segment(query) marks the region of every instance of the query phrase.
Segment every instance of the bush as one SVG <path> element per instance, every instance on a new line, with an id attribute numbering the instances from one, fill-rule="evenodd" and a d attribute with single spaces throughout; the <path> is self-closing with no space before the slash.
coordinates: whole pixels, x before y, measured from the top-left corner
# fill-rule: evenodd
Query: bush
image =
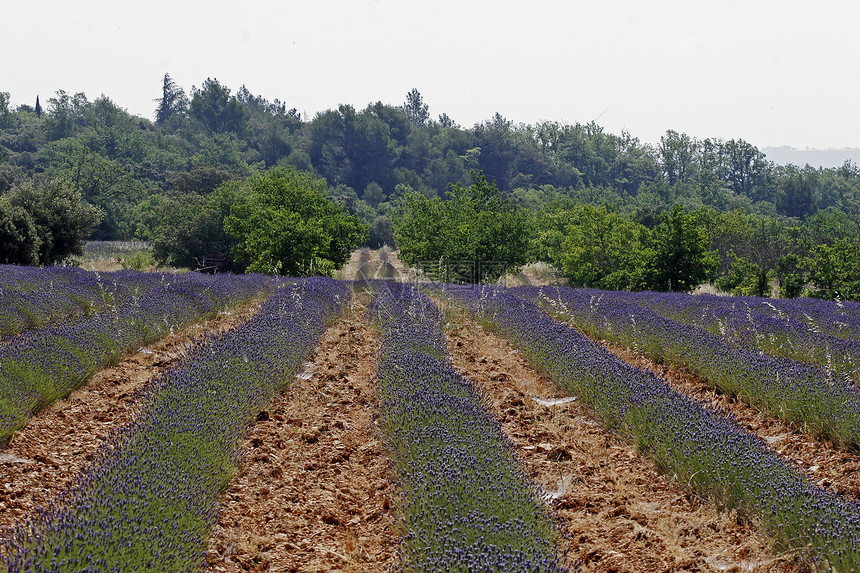
<path id="1" fill-rule="evenodd" d="M 0 208 L 7 213 L 19 213 L 6 217 L 14 217 L 17 222 L 14 226 L 20 232 L 9 235 L 16 243 L 10 248 L 16 252 L 27 253 L 33 243 L 26 223 L 20 214 L 21 211 L 31 218 L 38 236 L 38 264 L 49 265 L 61 262 L 72 255 L 82 256 L 84 239 L 88 237 L 104 215 L 100 209 L 83 201 L 80 193 L 69 181 L 54 178 L 38 183 L 30 181 L 14 187 L 0 198 Z"/>
<path id="2" fill-rule="evenodd" d="M 39 247 L 41 243 L 35 224 L 29 214 L 19 207 L 5 205 L 0 201 L 0 264 L 39 265 Z"/>

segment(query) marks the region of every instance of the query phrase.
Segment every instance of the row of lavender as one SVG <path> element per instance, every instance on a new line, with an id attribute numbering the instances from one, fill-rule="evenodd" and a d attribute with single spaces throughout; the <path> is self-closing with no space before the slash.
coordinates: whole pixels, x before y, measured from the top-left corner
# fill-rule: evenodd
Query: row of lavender
<path id="1" fill-rule="evenodd" d="M 630 347 L 664 363 L 689 369 L 720 390 L 792 423 L 802 426 L 813 435 L 832 440 L 848 448 L 860 449 L 860 391 L 852 380 L 813 366 L 787 359 L 763 354 L 757 350 L 735 345 L 705 330 L 670 320 L 610 292 L 558 287 L 528 287 L 515 289 L 516 294 L 542 303 L 546 309 L 571 322 L 589 335 L 609 340 Z"/>
<path id="2" fill-rule="evenodd" d="M 410 285 L 399 283 L 383 283 L 370 311 L 381 332 L 378 384 L 382 429 L 400 481 L 404 537 L 401 546 L 407 571 L 557 571 L 562 569 L 557 556 L 557 532 L 547 514 L 537 490 L 519 468 L 511 443 L 504 436 L 497 421 L 487 413 L 485 398 L 451 366 L 447 356 L 440 313 L 431 300 Z"/>
<path id="3" fill-rule="evenodd" d="M 704 329 L 734 344 L 761 350 L 769 354 L 813 364 L 828 371 L 837 372 L 849 377 L 857 385 L 860 381 L 860 318 L 860 306 L 821 301 L 810 302 L 793 300 L 775 301 L 752 297 L 720 297 L 707 295 L 697 296 L 680 293 L 619 293 L 605 292 L 603 296 L 642 307 L 675 321 Z"/>
<path id="4" fill-rule="evenodd" d="M 199 571 L 209 534 L 217 516 L 220 495 L 235 470 L 241 452 L 236 451 L 245 428 L 271 398 L 295 373 L 319 340 L 327 323 L 342 310 L 351 293 L 342 282 L 317 278 L 298 281 L 270 298 L 256 317 L 224 335 L 205 340 L 182 362 L 148 387 L 141 412 L 133 423 L 119 431 L 73 490 L 51 508 L 34 517 L 5 537 L 0 564 L 10 571 Z"/>
<path id="5" fill-rule="evenodd" d="M 122 288 L 128 281 L 127 272 L 100 274 L 73 267 L 31 267 L 12 265 L 0 265 L 0 341 L 8 339 L 25 331 L 43 327 L 49 324 L 92 314 L 117 301 L 126 290 Z"/>
<path id="6" fill-rule="evenodd" d="M 737 302 L 747 307 L 754 313 L 806 325 L 808 329 L 814 332 L 852 341 L 860 341 L 860 302 L 835 302 L 809 298 L 793 299 L 769 299 L 754 297 L 715 297 L 709 296 L 705 298 L 714 306 L 725 306 Z M 695 302 L 698 297 L 691 295 L 686 295 L 677 299 Z M 644 297 L 649 298 L 656 293 L 641 293 Z"/>
<path id="7" fill-rule="evenodd" d="M 161 337 L 175 328 L 272 289 L 275 283 L 271 278 L 255 275 L 214 277 L 193 273 L 181 275 L 164 275 L 130 272 L 122 276 L 121 290 L 128 294 L 128 300 L 111 307 L 111 312 L 102 312 L 78 321 L 26 332 L 0 347 L 0 444 L 6 442 L 34 411 L 66 395 L 82 384 L 97 370 L 117 360 L 122 354 Z"/>
<path id="8" fill-rule="evenodd" d="M 816 563 L 840 571 L 853 571 L 860 568 L 860 506 L 816 487 L 757 438 L 742 430 L 724 413 L 708 409 L 679 394 L 651 373 L 633 368 L 573 329 L 552 319 L 534 304 L 506 291 L 476 288 L 470 291 L 457 291 L 455 295 L 473 311 L 511 340 L 532 362 L 601 416 L 607 426 L 617 430 L 655 460 L 659 466 L 703 494 L 758 517 L 772 536 L 783 546 L 809 550 Z"/>

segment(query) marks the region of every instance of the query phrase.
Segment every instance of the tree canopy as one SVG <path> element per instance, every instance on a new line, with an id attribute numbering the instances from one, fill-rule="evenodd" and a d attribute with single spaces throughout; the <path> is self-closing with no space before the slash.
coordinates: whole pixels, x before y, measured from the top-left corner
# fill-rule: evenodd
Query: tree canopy
<path id="1" fill-rule="evenodd" d="M 16 186 L 0 197 L 0 213 L 4 213 L 4 236 L 10 242 L 6 247 L 6 257 L 46 265 L 62 262 L 70 256 L 82 254 L 83 243 L 104 215 L 99 209 L 83 201 L 81 195 L 69 181 L 62 179 L 49 179 L 36 182 L 30 181 Z"/>
<path id="2" fill-rule="evenodd" d="M 649 258 L 647 228 L 626 219 L 617 213 L 607 211 L 606 206 L 598 207 L 583 205 L 573 210 L 571 223 L 565 228 L 562 247 L 562 270 L 574 286 L 586 286 L 614 290 L 634 290 L 641 287 L 645 278 L 645 267 L 643 262 Z"/>
<path id="3" fill-rule="evenodd" d="M 238 259 L 247 262 L 249 271 L 296 276 L 331 273 L 347 260 L 351 251 L 367 240 L 368 229 L 358 218 L 347 213 L 330 198 L 325 180 L 320 179 L 309 173 L 299 171 L 292 167 L 281 167 L 252 177 L 241 184 L 239 194 L 225 221 L 225 230 L 235 242 L 235 254 Z"/>
<path id="4" fill-rule="evenodd" d="M 669 129 L 656 145 L 644 143 L 630 133 L 613 134 L 594 122 L 569 124 L 552 120 L 522 125 L 496 112 L 471 126 L 461 126 L 445 113 L 436 113 L 416 87 L 399 103 L 369 102 L 364 108 L 343 104 L 307 118 L 278 99 L 269 100 L 242 86 L 234 90 L 211 77 L 187 93 L 169 73 L 158 83 L 152 118 L 134 117 L 104 94 L 90 101 L 85 94 L 59 90 L 42 100 L 15 105 L 14 95 L 0 90 L 0 195 L 29 185 L 61 180 L 104 215 L 89 236 L 99 240 L 149 238 L 160 255 L 173 264 L 191 264 L 195 253 L 233 252 L 236 240 L 222 230 L 230 211 L 211 195 L 223 182 L 251 180 L 275 168 L 292 167 L 324 180 L 331 200 L 372 230 L 367 245 L 391 244 L 400 236 L 404 252 L 418 260 L 498 260 L 511 267 L 530 260 L 549 260 L 578 284 L 619 288 L 688 288 L 692 278 L 670 277 L 658 261 L 679 254 L 666 246 L 676 205 L 695 220 L 686 227 L 700 229 L 719 261 L 701 260 L 690 267 L 709 270 L 704 279 L 735 293 L 853 297 L 851 287 L 832 287 L 827 269 L 837 246 L 850 274 L 860 237 L 860 167 L 849 162 L 836 169 L 775 165 L 754 145 L 741 139 L 700 138 Z M 30 228 L 47 229 L 28 209 L 5 207 L 3 222 L 6 236 L 31 237 Z M 506 231 L 510 245 L 490 247 L 499 232 L 493 212 L 500 207 L 499 219 L 517 228 Z M 29 260 L 34 243 L 44 254 L 52 247 L 40 238 L 8 259 Z M 485 206 L 471 194 L 486 187 L 495 189 Z M 493 184 L 475 184 L 471 172 L 482 172 Z M 690 230 L 680 233 L 691 244 L 702 242 Z M 700 247 L 680 253 L 696 261 Z M 431 218 L 453 217 L 451 224 L 433 223 Z M 418 237 L 418 228 L 429 229 L 428 237 Z"/>
<path id="5" fill-rule="evenodd" d="M 687 213 L 681 205 L 675 205 L 670 212 L 662 214 L 660 224 L 653 230 L 650 241 L 653 252 L 646 275 L 645 286 L 653 290 L 690 292 L 710 277 L 717 267 L 718 261 L 716 253 L 709 250 L 708 237 L 704 229 L 698 225 L 698 215 L 694 213 Z"/>
<path id="6" fill-rule="evenodd" d="M 39 248 L 41 244 L 33 218 L 22 208 L 0 202 L 0 264 L 39 265 Z"/>
<path id="7" fill-rule="evenodd" d="M 400 214 L 394 219 L 394 235 L 403 261 L 427 268 L 436 264 L 471 265 L 471 280 L 495 279 L 503 268 L 515 268 L 527 262 L 531 227 L 531 221 L 528 212 L 516 205 L 493 184 L 489 183 L 482 172 L 472 172 L 472 186 L 465 187 L 457 183 L 452 186 L 444 201 L 438 197 L 429 198 L 414 192 L 402 199 Z"/>

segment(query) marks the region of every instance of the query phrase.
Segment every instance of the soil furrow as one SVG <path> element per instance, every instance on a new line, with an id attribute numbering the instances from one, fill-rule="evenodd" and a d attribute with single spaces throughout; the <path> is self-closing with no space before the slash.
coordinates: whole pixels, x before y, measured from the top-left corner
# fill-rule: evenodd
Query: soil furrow
<path id="1" fill-rule="evenodd" d="M 632 571 L 796 571 L 801 569 L 792 555 L 773 555 L 770 540 L 758 533 L 753 524 L 744 521 L 733 511 L 719 512 L 714 505 L 691 494 L 685 486 L 660 473 L 654 464 L 599 425 L 576 401 L 550 406 L 540 405 L 534 398 L 559 398 L 565 396 L 550 379 L 538 373 L 507 341 L 489 332 L 467 316 L 455 310 L 456 318 L 449 324 L 448 343 L 455 366 L 477 385 L 490 400 L 490 406 L 538 485 L 558 498 L 552 504 L 570 548 L 571 562 L 580 561 L 583 571 L 611 572 Z"/>
<path id="2" fill-rule="evenodd" d="M 716 392 L 713 387 L 693 374 L 658 363 L 631 349 L 601 340 L 595 340 L 609 351 L 633 366 L 651 371 L 680 392 L 694 400 L 713 407 L 721 408 L 732 416 L 743 428 L 766 441 L 769 445 L 819 486 L 834 492 L 845 494 L 860 502 L 860 455 L 826 440 L 816 440 L 801 428 L 791 425 L 780 419 L 725 394 Z"/>
<path id="3" fill-rule="evenodd" d="M 116 365 L 99 371 L 82 387 L 33 416 L 0 452 L 0 532 L 39 507 L 44 507 L 69 487 L 114 430 L 128 423 L 137 410 L 141 389 L 165 369 L 175 363 L 196 338 L 206 334 L 224 332 L 245 321 L 259 310 L 260 302 L 255 302 L 186 327 L 122 359 Z"/>
<path id="4" fill-rule="evenodd" d="M 374 424 L 376 402 L 373 380 L 375 375 L 377 350 L 375 333 L 366 324 L 367 295 L 356 295 L 346 317 L 328 329 L 306 372 L 291 383 L 284 394 L 272 401 L 249 430 L 244 446 L 247 455 L 224 497 L 219 520 L 211 536 L 207 562 L 210 571 L 325 571 L 376 572 L 389 569 L 395 561 L 398 528 L 390 511 L 389 464 Z"/>

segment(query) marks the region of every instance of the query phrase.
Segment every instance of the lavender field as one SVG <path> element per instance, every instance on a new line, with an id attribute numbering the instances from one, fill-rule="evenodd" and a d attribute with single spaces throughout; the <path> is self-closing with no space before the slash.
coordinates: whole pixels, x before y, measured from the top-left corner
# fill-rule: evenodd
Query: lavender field
<path id="1" fill-rule="evenodd" d="M 856 379 L 858 309 L 846 304 L 530 287 L 482 287 L 238 276 L 171 275 L 125 271 L 100 274 L 65 268 L 0 267 L 0 323 L 5 327 L 0 349 L 0 463 L 6 479 L 0 506 L 15 515 L 0 533 L 0 571 L 398 570 L 413 571 L 719 570 L 856 571 L 860 565 L 860 487 L 811 479 L 814 463 L 741 424 L 731 410 L 700 401 L 617 351 L 618 347 L 700 381 L 780 424 L 816 448 L 840 455 L 845 466 L 826 468 L 829 474 L 860 472 L 860 394 Z M 112 425 L 109 399 L 87 406 L 76 392 L 116 364 L 143 381 L 132 397 L 128 420 Z M 141 349 L 203 320 L 238 312 L 230 326 L 183 338 L 176 358 L 148 378 L 138 364 Z M 645 511 L 649 502 L 611 502 L 657 494 L 648 480 L 605 479 L 603 501 L 595 502 L 588 481 L 598 465 L 617 477 L 634 458 L 657 469 L 670 498 L 660 511 Z M 275 526 L 268 538 L 231 529 L 241 542 L 225 543 L 219 519 L 227 492 L 241 510 Z M 364 477 L 369 446 L 348 438 L 356 423 L 379 439 L 382 476 Z M 80 470 L 58 486 L 56 457 L 81 457 Z M 103 430 L 90 447 L 62 448 L 89 424 Z M 688 519 L 710 519 L 708 536 L 671 528 Z M 755 559 L 739 543 L 738 526 L 762 539 Z M 606 536 L 583 526 L 580 517 L 598 515 L 609 523 Z M 526 373 L 558 397 L 544 399 L 521 384 Z M 369 518 L 358 507 L 383 489 L 386 501 Z M 230 485 L 254 466 L 254 494 Z M 350 348 L 359 330 L 374 350 L 355 354 Z M 323 507 L 317 516 L 293 517 L 305 503 Z M 318 400 L 313 420 L 301 416 L 310 394 Z M 359 406 L 372 410 L 372 423 L 353 420 Z M 332 487 L 323 475 L 344 475 L 349 486 Z M 692 500 L 699 513 L 687 519 L 681 499 Z M 50 436 L 59 452 L 34 453 Z M 46 503 L 26 496 L 54 488 Z M 498 396 L 475 382 L 482 377 L 492 380 Z M 452 350 L 467 350 L 466 358 L 455 365 Z M 367 386 L 359 387 L 358 371 L 368 371 Z M 537 465 L 549 461 L 553 482 Z M 517 370 L 498 356 L 521 359 Z M 296 451 L 313 457 L 295 466 Z M 344 547 L 324 549 L 336 537 Z M 584 443 L 584 428 L 597 439 Z"/>

